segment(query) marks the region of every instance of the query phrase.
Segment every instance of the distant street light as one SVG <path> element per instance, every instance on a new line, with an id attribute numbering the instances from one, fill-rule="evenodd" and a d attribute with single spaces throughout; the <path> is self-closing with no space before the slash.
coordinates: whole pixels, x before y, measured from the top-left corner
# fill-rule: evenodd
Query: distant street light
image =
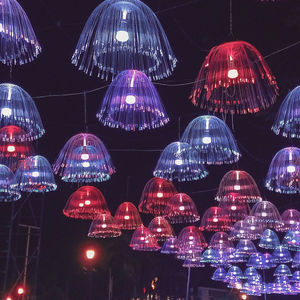
<path id="1" fill-rule="evenodd" d="M 242 300 L 247 300 L 248 298 L 249 297 L 245 294 L 244 293 L 241 297 Z"/>
<path id="2" fill-rule="evenodd" d="M 94 249 L 90 249 L 86 250 L 86 258 L 89 260 L 93 260 L 94 259 L 96 254 Z"/>
<path id="3" fill-rule="evenodd" d="M 8 296 L 7 298 L 6 296 L 6 300 L 12 300 L 12 298 Z"/>
<path id="4" fill-rule="evenodd" d="M 18 295 L 22 295 L 26 292 L 25 291 L 23 287 L 19 287 L 17 291 Z"/>

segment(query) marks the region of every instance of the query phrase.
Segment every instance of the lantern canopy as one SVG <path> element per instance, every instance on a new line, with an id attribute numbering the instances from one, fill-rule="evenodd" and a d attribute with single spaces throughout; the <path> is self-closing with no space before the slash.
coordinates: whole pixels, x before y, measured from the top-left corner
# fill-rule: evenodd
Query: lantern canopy
<path id="1" fill-rule="evenodd" d="M 0 60 L 2 63 L 10 66 L 15 65 L 22 65 L 32 61 L 41 53 L 41 47 L 37 39 L 31 24 L 24 10 L 16 0 L 2 0 L 0 5 L 1 23 L 1 41 L 0 46 L 1 50 L 0 55 Z"/>
<path id="2" fill-rule="evenodd" d="M 117 75 L 117 76 L 110 85 L 107 92 L 97 113 L 97 118 L 103 125 L 115 128 L 120 128 L 129 131 L 133 131 L 137 130 L 141 131 L 147 129 L 155 129 L 163 126 L 169 122 L 168 115 L 154 86 L 145 74 L 136 70 L 126 70 Z"/>
<path id="3" fill-rule="evenodd" d="M 260 240 L 259 244 L 259 248 L 260 247 L 264 249 L 276 249 L 279 245 L 280 247 L 280 242 L 278 237 L 276 233 L 273 231 L 269 229 L 266 229 L 263 233 Z"/>
<path id="4" fill-rule="evenodd" d="M 138 0 L 128 0 L 124 1 L 116 0 L 106 0 L 97 7 L 92 13 L 84 27 L 72 58 L 72 63 L 80 69 L 91 76 L 95 72 L 99 78 L 108 79 L 110 73 L 113 76 L 127 69 L 135 69 L 143 72 L 152 79 L 157 80 L 170 76 L 176 65 L 177 61 L 170 46 L 165 33 L 158 19 L 151 9 L 142 2 Z"/>
<path id="5" fill-rule="evenodd" d="M 180 253 L 184 253 L 201 252 L 207 247 L 207 244 L 203 235 L 199 229 L 197 227 L 193 226 L 189 226 L 182 229 L 178 237 L 178 243 L 180 251 Z"/>
<path id="6" fill-rule="evenodd" d="M 263 57 L 255 47 L 248 43 L 243 41 L 235 41 L 222 44 L 213 48 L 208 55 L 203 63 L 192 92 L 191 98 L 194 105 L 198 106 L 202 109 L 207 109 L 211 111 L 232 114 L 245 114 L 254 113 L 269 108 L 275 101 L 278 94 L 278 89 L 276 80 L 267 64 L 264 60 Z"/>
<path id="7" fill-rule="evenodd" d="M 89 219 L 93 220 L 97 218 L 101 214 L 108 214 L 110 213 L 104 196 L 100 190 L 95 187 L 91 186 L 82 186 L 73 193 L 72 193 L 67 202 L 63 211 L 64 215 L 71 218 L 82 219 Z M 103 216 L 103 221 L 106 220 L 107 216 Z"/>
<path id="8" fill-rule="evenodd" d="M 290 268 L 286 265 L 283 264 L 279 265 L 276 269 L 274 273 L 274 276 L 282 276 L 284 275 L 289 277 L 293 276 L 292 275 Z"/>
<path id="9" fill-rule="evenodd" d="M 161 155 L 157 164 L 154 172 L 154 176 L 163 178 L 167 179 L 171 181 L 175 180 L 182 181 L 189 181 L 198 180 L 206 177 L 208 173 L 204 165 L 199 163 L 198 154 L 197 149 L 191 149 L 190 145 L 186 143 L 175 142 L 168 145 L 164 150 Z"/>
<path id="10" fill-rule="evenodd" d="M 172 226 L 169 223 L 164 217 L 159 216 L 152 219 L 152 220 L 149 225 L 148 228 L 151 232 L 153 236 L 158 240 L 156 241 L 163 241 L 167 240 L 167 239 L 175 236 Z"/>
<path id="11" fill-rule="evenodd" d="M 273 252 L 274 261 L 277 263 L 282 264 L 288 263 L 292 261 L 292 259 L 290 251 L 282 246 L 278 246 Z"/>
<path id="12" fill-rule="evenodd" d="M 0 202 L 12 202 L 17 200 L 21 198 L 21 194 L 20 194 L 15 176 L 11 170 L 6 166 L 4 165 L 0 165 Z"/>
<path id="13" fill-rule="evenodd" d="M 166 254 L 177 254 L 179 251 L 178 241 L 177 238 L 173 237 L 171 237 L 166 240 L 161 250 L 161 253 Z"/>
<path id="14" fill-rule="evenodd" d="M 111 213 L 101 213 L 92 221 L 88 234 L 89 237 L 96 238 L 110 238 L 117 237 L 121 235 L 121 231 L 119 227 L 116 223 L 114 219 L 110 214 Z"/>
<path id="15" fill-rule="evenodd" d="M 266 177 L 265 184 L 267 189 L 278 193 L 291 194 L 300 193 L 300 181 L 298 180 L 300 176 L 300 149 L 295 147 L 289 147 L 281 150 L 275 155 L 270 165 L 268 173 Z"/>
<path id="16" fill-rule="evenodd" d="M 158 251 L 160 248 L 155 237 L 153 237 L 150 231 L 144 226 L 142 225 L 136 229 L 133 234 L 131 239 L 130 246 L 133 250 L 138 251 Z"/>
<path id="17" fill-rule="evenodd" d="M 182 137 L 181 142 L 188 143 L 194 148 L 198 150 L 199 156 L 199 161 L 202 163 L 217 165 L 226 164 L 231 164 L 238 161 L 241 155 L 235 141 L 232 133 L 224 121 L 214 116 L 206 115 L 194 118 L 186 128 Z"/>
<path id="18" fill-rule="evenodd" d="M 201 221 L 200 230 L 213 231 L 217 232 L 218 231 L 229 231 L 231 228 L 231 222 L 230 220 L 223 209 L 219 207 L 209 207 L 211 208 L 207 209 L 203 216 Z"/>
<path id="19" fill-rule="evenodd" d="M 219 281 L 224 282 L 225 278 L 225 277 L 227 273 L 225 269 L 221 267 L 220 267 L 216 269 L 212 277 L 212 280 L 215 281 Z"/>
<path id="20" fill-rule="evenodd" d="M 39 192 L 37 193 L 56 191 L 57 187 L 52 169 L 50 164 L 46 158 L 42 156 L 37 155 L 35 156 L 30 156 L 21 162 L 17 170 L 16 175 L 16 179 L 18 184 L 21 191 L 28 192 Z"/>
<path id="21" fill-rule="evenodd" d="M 19 127 L 22 130 L 18 131 L 15 131 L 15 135 L 11 135 L 11 132 L 3 130 L 0 133 L 0 138 L 2 141 L 13 142 L 17 142 L 32 141 L 37 139 L 41 137 L 45 132 L 39 113 L 35 104 L 33 100 L 29 94 L 19 86 L 9 83 L 2 83 L 0 86 L 0 126 L 1 128 L 12 125 Z"/>
<path id="22" fill-rule="evenodd" d="M 61 150 L 57 159 L 53 166 L 54 173 L 60 176 L 64 182 L 77 182 L 81 183 L 98 182 L 109 180 L 111 175 L 115 172 L 115 168 L 111 160 L 111 158 L 105 146 L 101 140 L 93 134 L 81 133 L 70 138 Z"/>
<path id="23" fill-rule="evenodd" d="M 283 225 L 280 229 L 280 231 L 286 232 L 290 230 L 300 229 L 300 213 L 298 210 L 294 209 L 288 209 L 284 211 L 281 216 L 283 224 Z"/>
<path id="24" fill-rule="evenodd" d="M 117 224 L 121 229 L 126 230 L 134 230 L 143 225 L 138 211 L 136 207 L 130 202 L 122 202 L 124 203 L 120 204 L 115 214 L 115 220 Z"/>

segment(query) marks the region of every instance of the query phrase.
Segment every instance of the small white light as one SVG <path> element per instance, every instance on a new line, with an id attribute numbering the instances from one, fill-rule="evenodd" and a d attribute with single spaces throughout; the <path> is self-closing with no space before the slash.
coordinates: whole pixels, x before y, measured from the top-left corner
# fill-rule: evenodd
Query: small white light
<path id="1" fill-rule="evenodd" d="M 185 207 L 184 206 L 180 206 L 179 209 L 180 211 L 184 211 L 185 209 Z"/>
<path id="2" fill-rule="evenodd" d="M 119 31 L 118 31 L 116 35 L 116 39 L 120 42 L 125 42 L 129 40 L 129 35 L 127 31 L 121 30 Z"/>
<path id="3" fill-rule="evenodd" d="M 296 222 L 294 220 L 290 220 L 290 224 L 292 225 Z"/>
<path id="4" fill-rule="evenodd" d="M 235 206 L 231 206 L 231 210 L 234 211 L 238 210 L 237 209 L 237 207 Z"/>
<path id="5" fill-rule="evenodd" d="M 210 144 L 211 142 L 211 137 L 203 137 L 202 142 L 205 144 Z"/>
<path id="6" fill-rule="evenodd" d="M 213 218 L 213 222 L 216 222 L 214 223 L 218 222 L 218 218 L 214 217 L 216 218 Z"/>
<path id="7" fill-rule="evenodd" d="M 146 239 L 143 237 L 141 237 L 140 240 L 143 241 Z"/>
<path id="8" fill-rule="evenodd" d="M 174 245 L 171 245 L 170 248 L 174 248 Z"/>
<path id="9" fill-rule="evenodd" d="M 158 198 L 162 198 L 163 197 L 163 193 L 159 192 L 158 191 L 157 196 Z"/>
<path id="10" fill-rule="evenodd" d="M 157 232 L 162 232 L 162 229 L 161 228 L 157 228 Z"/>
<path id="11" fill-rule="evenodd" d="M 34 171 L 33 173 L 32 171 L 32 176 L 36 178 L 39 177 L 40 173 L 38 171 Z"/>
<path id="12" fill-rule="evenodd" d="M 294 173 L 296 170 L 295 166 L 291 165 L 287 167 L 287 172 L 290 173 Z"/>
<path id="13" fill-rule="evenodd" d="M 10 117 L 12 113 L 12 110 L 10 108 L 6 107 L 5 107 L 1 109 L 1 115 L 5 116 L 6 117 Z"/>
<path id="14" fill-rule="evenodd" d="M 16 148 L 15 150 L 15 146 L 11 145 L 10 145 L 7 147 L 7 151 L 10 152 L 15 152 Z"/>
<path id="15" fill-rule="evenodd" d="M 90 200 L 86 200 L 85 203 L 85 205 L 90 205 L 91 203 L 91 201 Z"/>
<path id="16" fill-rule="evenodd" d="M 192 240 L 195 238 L 193 236 L 189 236 L 189 239 Z"/>
<path id="17" fill-rule="evenodd" d="M 183 164 L 183 160 L 181 159 L 177 159 L 176 158 L 175 163 L 177 166 L 181 166 Z"/>
<path id="18" fill-rule="evenodd" d="M 86 168 L 90 167 L 90 163 L 88 162 L 83 162 L 82 165 L 85 169 Z"/>
<path id="19" fill-rule="evenodd" d="M 235 191 L 240 191 L 241 190 L 241 186 L 239 185 L 235 185 L 234 188 Z"/>
<path id="20" fill-rule="evenodd" d="M 125 220 L 129 220 L 131 218 L 127 215 L 125 215 L 124 218 Z"/>
<path id="21" fill-rule="evenodd" d="M 130 105 L 134 104 L 136 101 L 136 97 L 132 95 L 128 95 L 125 100 L 126 103 Z"/>
<path id="22" fill-rule="evenodd" d="M 88 160 L 89 158 L 89 154 L 85 153 L 81 154 L 81 159 L 84 160 Z"/>
<path id="23" fill-rule="evenodd" d="M 262 214 L 262 217 L 267 217 L 267 213 L 266 212 L 262 212 L 261 216 Z"/>
<path id="24" fill-rule="evenodd" d="M 79 203 L 79 207 L 84 207 L 84 204 L 83 203 Z"/>
<path id="25" fill-rule="evenodd" d="M 252 226 L 249 228 L 253 231 L 256 229 L 255 226 Z"/>
<path id="26" fill-rule="evenodd" d="M 230 79 L 234 79 L 238 77 L 239 73 L 238 75 L 238 70 L 236 69 L 230 69 L 228 72 L 228 76 Z"/>
<path id="27" fill-rule="evenodd" d="M 106 228 L 107 226 L 107 224 L 102 224 L 102 228 Z"/>

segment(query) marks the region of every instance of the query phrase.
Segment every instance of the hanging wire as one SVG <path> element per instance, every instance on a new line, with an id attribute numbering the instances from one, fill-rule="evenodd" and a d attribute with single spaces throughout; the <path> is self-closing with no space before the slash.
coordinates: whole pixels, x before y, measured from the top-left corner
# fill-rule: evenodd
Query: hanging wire
<path id="1" fill-rule="evenodd" d="M 87 117 L 87 95 L 85 91 L 83 94 L 84 98 L 83 96 L 84 102 L 84 128 L 85 132 L 88 132 Z"/>
<path id="2" fill-rule="evenodd" d="M 229 15 L 230 13 L 229 18 L 229 33 L 232 37 L 233 35 L 233 0 L 229 0 Z"/>

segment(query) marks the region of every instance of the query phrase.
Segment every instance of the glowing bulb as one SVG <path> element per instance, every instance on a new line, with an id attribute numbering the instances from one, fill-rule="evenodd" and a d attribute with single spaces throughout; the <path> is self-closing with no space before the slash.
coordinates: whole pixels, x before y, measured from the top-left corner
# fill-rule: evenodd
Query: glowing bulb
<path id="1" fill-rule="evenodd" d="M 238 70 L 236 69 L 230 69 L 228 72 L 228 76 L 230 79 L 234 79 L 238 77 Z"/>
<path id="2" fill-rule="evenodd" d="M 218 222 L 218 218 L 214 217 L 216 218 L 213 218 L 213 222 L 216 222 L 214 223 Z"/>
<path id="3" fill-rule="evenodd" d="M 179 209 L 180 211 L 184 211 L 185 207 L 184 206 L 180 206 Z"/>
<path id="4" fill-rule="evenodd" d="M 91 260 L 94 259 L 95 255 L 95 250 L 89 249 L 91 250 L 87 250 L 86 253 L 86 255 L 87 259 Z"/>
<path id="5" fill-rule="evenodd" d="M 20 295 L 24 294 L 25 292 L 23 288 L 21 286 L 19 289 L 18 287 L 17 293 Z"/>
<path id="6" fill-rule="evenodd" d="M 157 232 L 162 232 L 162 229 L 161 228 L 157 228 Z"/>
<path id="7" fill-rule="evenodd" d="M 91 201 L 90 200 L 86 200 L 85 203 L 85 205 L 90 205 L 91 203 Z"/>
<path id="8" fill-rule="evenodd" d="M 267 213 L 266 212 L 262 212 L 262 217 L 267 217 Z"/>
<path id="9" fill-rule="evenodd" d="M 16 148 L 15 150 L 15 146 L 11 145 L 10 145 L 7 147 L 7 151 L 10 152 L 15 152 Z"/>
<path id="10" fill-rule="evenodd" d="M 294 220 L 290 220 L 290 224 L 292 225 L 296 222 Z"/>
<path id="11" fill-rule="evenodd" d="M 294 173 L 296 170 L 295 166 L 291 165 L 287 167 L 287 172 L 290 173 Z"/>
<path id="12" fill-rule="evenodd" d="M 252 226 L 249 228 L 253 231 L 256 229 L 255 226 Z"/>
<path id="13" fill-rule="evenodd" d="M 159 192 L 158 191 L 157 196 L 158 198 L 162 198 L 163 197 L 163 193 Z"/>
<path id="14" fill-rule="evenodd" d="M 126 103 L 130 105 L 134 104 L 136 101 L 136 97 L 132 95 L 128 95 L 125 100 Z"/>
<path id="15" fill-rule="evenodd" d="M 102 224 L 102 228 L 107 228 L 107 224 Z"/>
<path id="16" fill-rule="evenodd" d="M 177 159 L 176 158 L 175 163 L 177 166 L 181 166 L 183 164 L 183 160 L 181 159 Z"/>
<path id="17" fill-rule="evenodd" d="M 174 248 L 174 245 L 171 245 L 170 248 Z"/>
<path id="18" fill-rule="evenodd" d="M 5 116 L 6 117 L 10 117 L 12 113 L 12 110 L 10 108 L 6 107 L 5 107 L 1 109 L 1 115 Z"/>
<path id="19" fill-rule="evenodd" d="M 85 169 L 86 168 L 90 167 L 90 163 L 88 162 L 83 162 L 82 165 Z"/>
<path id="20" fill-rule="evenodd" d="M 237 209 L 237 207 L 235 206 L 231 206 L 231 210 L 234 211 L 238 210 Z"/>
<path id="21" fill-rule="evenodd" d="M 296 243 L 296 240 L 295 239 L 290 242 L 295 243 Z"/>
<path id="22" fill-rule="evenodd" d="M 33 173 L 32 171 L 32 176 L 36 178 L 40 176 L 40 173 L 38 171 L 34 171 Z"/>
<path id="23" fill-rule="evenodd" d="M 239 185 L 235 185 L 234 188 L 235 191 L 237 191 L 241 190 L 241 186 Z"/>
<path id="24" fill-rule="evenodd" d="M 239 283 L 237 283 L 236 286 L 237 289 L 242 289 L 242 285 Z"/>
<path id="25" fill-rule="evenodd" d="M 79 207 L 84 207 L 84 204 L 83 203 L 79 203 Z"/>
<path id="26" fill-rule="evenodd" d="M 84 160 L 88 160 L 89 158 L 89 154 L 85 153 L 84 152 L 81 156 L 81 159 Z"/>
<path id="27" fill-rule="evenodd" d="M 242 300 L 247 300 L 247 298 L 248 298 L 246 294 L 243 294 L 241 297 Z"/>
<path id="28" fill-rule="evenodd" d="M 129 40 L 129 36 L 128 32 L 123 30 L 119 30 L 116 35 L 116 39 L 120 42 L 127 42 Z"/>
<path id="29" fill-rule="evenodd" d="M 210 144 L 211 142 L 211 137 L 203 137 L 202 142 L 205 144 Z"/>
<path id="30" fill-rule="evenodd" d="M 146 239 L 143 237 L 141 237 L 140 240 L 143 241 Z"/>
<path id="31" fill-rule="evenodd" d="M 129 220 L 131 218 L 127 215 L 125 215 L 124 218 L 125 220 Z"/>
<path id="32" fill-rule="evenodd" d="M 193 236 L 189 236 L 189 239 L 192 240 L 195 238 Z"/>

